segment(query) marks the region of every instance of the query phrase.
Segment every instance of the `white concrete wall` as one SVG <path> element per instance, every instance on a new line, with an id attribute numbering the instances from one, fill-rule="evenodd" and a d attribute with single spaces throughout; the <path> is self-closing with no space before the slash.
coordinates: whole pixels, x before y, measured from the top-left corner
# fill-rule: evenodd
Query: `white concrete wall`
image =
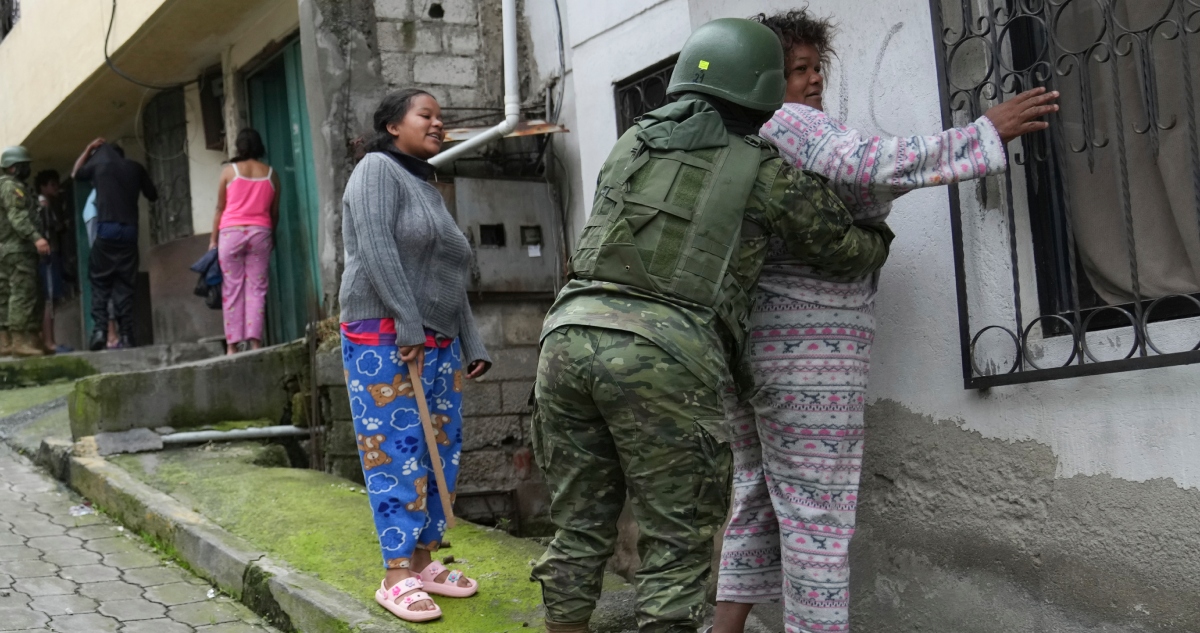
<path id="1" fill-rule="evenodd" d="M 529 28 L 532 51 L 538 74 L 535 92 L 549 88 L 553 99 L 562 104 L 559 123 L 569 129 L 568 133 L 555 135 L 552 150 L 556 159 L 551 168 L 559 185 L 559 194 L 566 216 L 567 250 L 573 249 L 573 241 L 586 221 L 586 213 L 590 205 L 582 195 L 584 177 L 581 164 L 580 137 L 582 127 L 579 122 L 575 98 L 574 54 L 569 17 L 569 0 L 559 0 L 564 52 L 565 69 L 560 68 L 558 45 L 558 32 L 560 21 L 555 18 L 555 3 L 551 0 L 526 0 L 524 4 L 524 16 Z"/>
<path id="2" fill-rule="evenodd" d="M 1200 486 L 1200 435 L 1195 432 L 1195 411 L 1200 408 L 1195 368 L 1176 367 L 973 391 L 963 389 L 947 192 L 944 188 L 915 192 L 897 201 L 890 223 L 897 235 L 878 299 L 878 330 L 869 396 L 873 403 L 885 398 L 936 420 L 953 420 L 963 429 L 1005 441 L 1031 440 L 1049 447 L 1057 457 L 1057 476 L 1104 475 L 1140 482 L 1163 477 L 1186 489 Z M 811 0 L 812 11 L 834 16 L 842 26 L 835 42 L 839 57 L 828 77 L 827 110 L 867 133 L 912 134 L 938 131 L 941 125 L 928 0 L 894 0 L 885 11 L 873 0 Z M 792 0 L 625 0 L 610 2 L 569 2 L 576 98 L 581 195 L 590 202 L 595 176 L 616 137 L 612 82 L 651 65 L 677 51 L 693 26 L 716 17 L 744 16 L 796 6 Z M 969 273 L 976 297 L 1004 299 L 1012 294 L 1003 219 L 997 211 L 980 211 L 969 186 L 964 191 Z M 1187 349 L 1196 342 L 1197 323 L 1179 321 L 1153 326 L 1171 349 Z M 1088 339 L 1108 357 L 1129 346 L 1129 333 L 1115 330 Z M 1021 273 L 1025 307 L 1038 309 L 1029 248 L 1023 249 Z M 1017 229 L 1028 246 L 1028 215 L 1021 202 Z M 1016 174 L 1017 200 L 1024 200 L 1022 179 Z M 986 304 L 988 314 L 1000 308 Z"/>
<path id="3" fill-rule="evenodd" d="M 188 122 L 188 154 L 190 165 L 189 171 L 192 199 L 193 230 L 196 235 L 210 233 L 215 213 L 218 183 L 223 164 L 233 153 L 232 144 L 238 130 L 227 130 L 228 148 L 226 152 L 207 149 L 201 114 L 198 85 L 193 84 L 186 89 L 186 107 Z M 245 79 L 242 74 L 247 64 L 251 62 L 271 43 L 288 38 L 300 28 L 297 3 L 293 0 L 274 0 L 266 4 L 229 34 L 223 57 L 224 71 L 231 76 L 230 84 L 237 85 Z M 237 119 L 239 126 L 245 122 L 245 104 L 237 103 L 241 90 L 226 91 L 226 99 L 234 101 L 232 109 L 240 113 Z"/>
<path id="4" fill-rule="evenodd" d="M 104 62 L 103 44 L 112 8 L 110 3 L 73 0 L 38 0 L 22 3 L 20 19 L 0 48 L 0 112 L 0 146 L 18 144 Z M 116 51 L 164 4 L 164 0 L 128 0 L 122 2 L 113 24 L 109 45 L 110 51 Z M 36 99 L 28 93 L 31 86 L 37 86 Z"/>
<path id="5" fill-rule="evenodd" d="M 210 233 L 215 212 L 218 182 L 224 161 L 227 157 L 225 152 L 206 148 L 206 137 L 201 113 L 199 87 L 193 84 L 186 89 L 185 96 L 187 119 L 187 153 L 189 161 L 189 174 L 192 203 L 193 230 L 196 235 Z"/>

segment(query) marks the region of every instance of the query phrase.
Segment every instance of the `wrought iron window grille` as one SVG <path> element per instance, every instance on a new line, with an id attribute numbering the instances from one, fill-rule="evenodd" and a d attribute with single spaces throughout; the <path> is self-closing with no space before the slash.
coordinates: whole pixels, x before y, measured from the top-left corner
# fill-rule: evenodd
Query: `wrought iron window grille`
<path id="1" fill-rule="evenodd" d="M 666 92 L 673 70 L 676 64 L 677 56 L 673 56 L 646 69 L 632 76 L 615 83 L 614 88 L 618 128 L 618 135 L 622 134 L 635 124 L 638 118 L 647 113 L 667 104 L 670 100 Z"/>
<path id="2" fill-rule="evenodd" d="M 951 224 L 955 263 L 964 387 L 981 388 L 1200 362 L 1200 324 L 1187 318 L 1200 315 L 1200 288 L 1187 255 L 1200 255 L 1200 147 L 1195 99 L 1200 0 L 930 0 L 944 126 L 960 126 L 981 116 L 988 106 L 1039 84 L 1061 92 L 1060 111 L 1049 118 L 1051 130 L 1023 137 L 1007 174 L 993 181 L 950 186 Z M 1022 190 L 1028 209 L 1027 217 L 1016 198 Z M 1189 269 L 1175 275 L 1173 267 Z"/>
<path id="3" fill-rule="evenodd" d="M 161 92 L 148 101 L 141 115 L 142 129 L 140 139 L 144 147 L 147 171 L 158 192 L 158 200 L 153 203 L 150 216 L 151 242 L 157 245 L 194 234 L 190 182 L 190 161 L 188 153 L 187 105 L 183 88 Z"/>

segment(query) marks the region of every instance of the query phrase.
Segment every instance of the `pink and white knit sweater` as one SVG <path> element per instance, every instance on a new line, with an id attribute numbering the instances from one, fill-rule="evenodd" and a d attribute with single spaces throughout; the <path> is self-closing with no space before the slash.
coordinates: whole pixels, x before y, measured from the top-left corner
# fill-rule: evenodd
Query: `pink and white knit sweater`
<path id="1" fill-rule="evenodd" d="M 969 125 L 928 136 L 894 137 L 867 136 L 833 119 L 823 112 L 804 105 L 785 104 L 761 129 L 760 135 L 774 144 L 786 160 L 798 168 L 825 176 L 857 222 L 884 221 L 890 212 L 892 200 L 914 189 L 950 184 L 1005 172 L 1007 165 L 1005 150 L 998 133 L 989 119 L 981 117 Z M 790 264 L 781 243 L 774 243 L 768 263 L 772 273 L 784 272 L 779 266 L 787 266 L 792 274 L 824 279 L 820 272 Z"/>

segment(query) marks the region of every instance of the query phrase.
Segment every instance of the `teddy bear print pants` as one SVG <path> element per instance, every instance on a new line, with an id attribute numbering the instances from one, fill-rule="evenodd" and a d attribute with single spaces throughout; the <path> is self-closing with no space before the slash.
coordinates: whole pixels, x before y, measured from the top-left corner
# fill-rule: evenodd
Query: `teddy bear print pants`
<path id="1" fill-rule="evenodd" d="M 415 549 L 436 550 L 440 545 L 445 528 L 445 513 L 440 500 L 409 372 L 395 344 L 372 345 L 356 343 L 343 336 L 343 359 L 356 438 L 385 568 L 389 569 L 408 568 Z M 426 347 L 422 380 L 436 435 L 437 448 L 452 495 L 456 487 L 462 443 L 462 357 L 459 342 L 455 340 L 447 347 Z"/>

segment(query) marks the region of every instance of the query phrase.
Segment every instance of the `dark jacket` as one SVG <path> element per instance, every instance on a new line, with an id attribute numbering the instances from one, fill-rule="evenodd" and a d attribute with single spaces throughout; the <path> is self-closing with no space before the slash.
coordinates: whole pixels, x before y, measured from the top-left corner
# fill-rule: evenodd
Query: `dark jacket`
<path id="1" fill-rule="evenodd" d="M 152 202 L 158 200 L 158 193 L 145 168 L 140 164 L 121 155 L 114 146 L 106 143 L 100 147 L 76 173 L 77 180 L 91 182 L 96 190 L 97 221 L 101 223 L 118 223 L 136 227 L 138 223 L 138 198 L 139 192 Z"/>

